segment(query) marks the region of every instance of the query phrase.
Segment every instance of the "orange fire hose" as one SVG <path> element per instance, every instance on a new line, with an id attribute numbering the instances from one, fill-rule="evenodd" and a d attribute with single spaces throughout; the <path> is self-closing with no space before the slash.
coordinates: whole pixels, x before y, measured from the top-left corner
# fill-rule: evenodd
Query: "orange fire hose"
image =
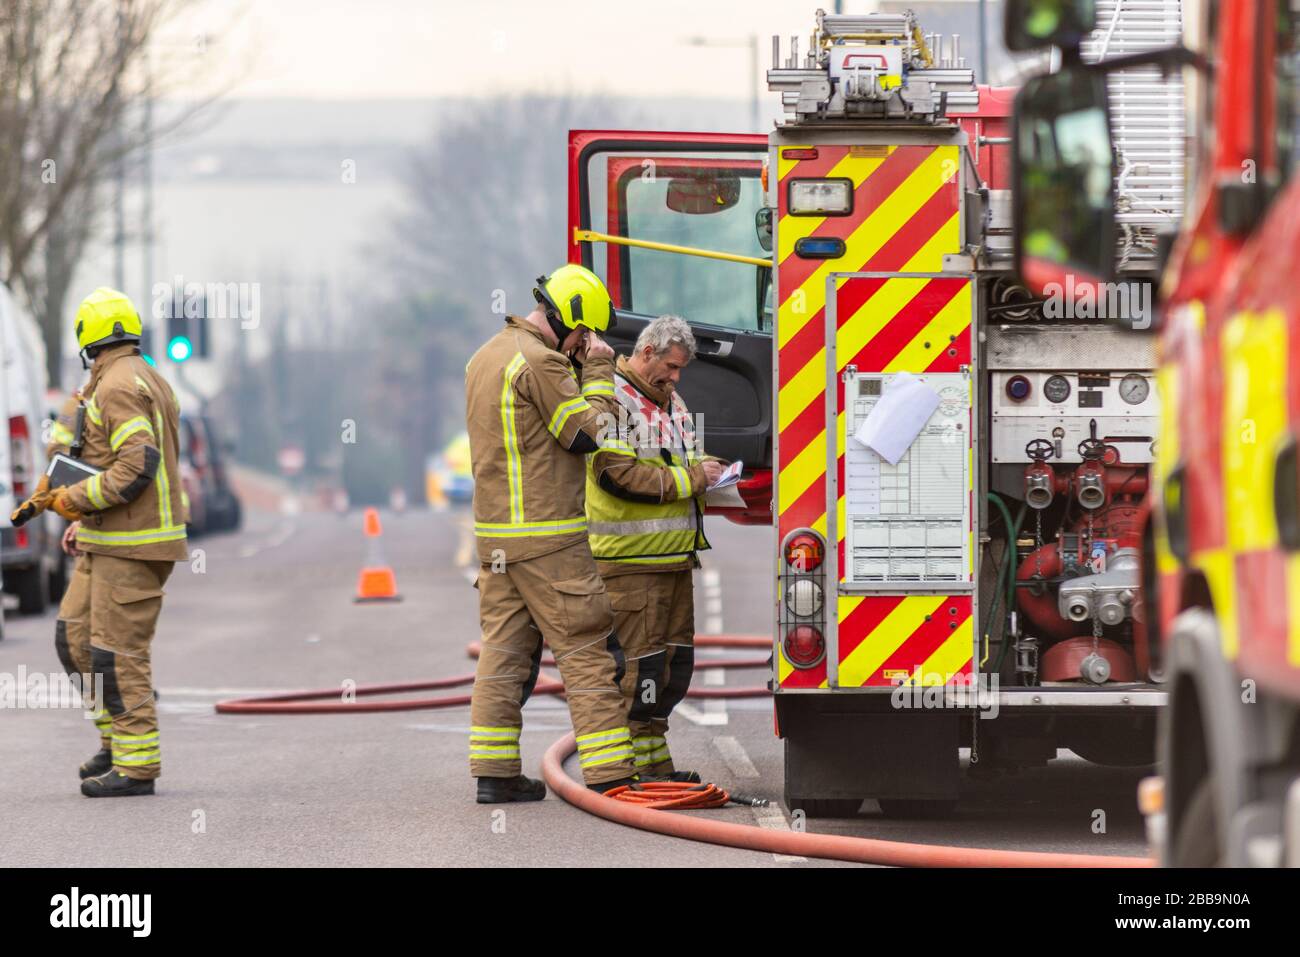
<path id="1" fill-rule="evenodd" d="M 543 756 L 543 775 L 548 786 L 567 802 L 604 819 L 645 830 L 695 841 L 773 853 L 880 865 L 914 867 L 976 867 L 1137 868 L 1153 866 L 1151 860 L 1144 858 L 929 845 L 781 830 L 668 813 L 625 799 L 611 800 L 570 778 L 563 768 L 563 761 L 575 751 L 574 736 L 569 733 L 555 742 Z"/>
<path id="2" fill-rule="evenodd" d="M 658 782 L 598 794 L 567 776 L 562 762 L 576 750 L 571 733 L 556 741 L 543 756 L 543 772 L 547 785 L 566 802 L 607 820 L 669 836 L 763 852 L 892 866 L 927 867 L 1051 867 L 1112 868 L 1151 867 L 1153 862 L 1146 858 L 957 847 L 930 845 L 772 829 L 668 813 L 662 811 L 720 808 L 734 797 L 716 785 Z M 397 712 L 469 705 L 470 694 L 364 703 L 340 699 L 339 687 L 217 702 L 216 711 L 228 714 L 320 714 Z M 350 694 L 356 698 L 454 688 L 472 684 L 474 674 L 429 681 L 356 686 Z M 696 647 L 771 648 L 771 640 L 763 636 L 696 636 Z M 765 687 L 692 689 L 687 696 L 706 699 L 768 696 L 771 692 Z M 767 667 L 767 658 L 698 660 L 698 667 Z M 534 695 L 563 695 L 561 683 L 544 677 L 535 687 Z M 471 657 L 478 657 L 479 643 L 474 641 L 466 648 Z M 553 667 L 553 659 L 546 658 L 542 665 Z"/>
<path id="3" fill-rule="evenodd" d="M 635 789 L 629 786 L 619 786 L 603 793 L 605 797 L 647 808 L 685 810 L 703 809 L 723 807 L 732 798 L 728 792 L 710 783 L 664 782 L 647 782 L 638 785 Z"/>
<path id="4" fill-rule="evenodd" d="M 476 675 L 471 673 L 432 681 L 363 685 L 348 689 L 336 687 L 220 701 L 215 704 L 216 712 L 226 714 L 343 714 L 403 712 L 462 706 L 470 703 L 470 694 L 364 702 L 353 700 L 358 698 L 448 689 L 472 684 Z M 696 647 L 772 649 L 772 640 L 761 636 L 733 635 L 696 635 Z M 688 691 L 688 697 L 705 700 L 765 697 L 771 694 L 765 686 L 693 689 Z M 768 668 L 766 656 L 742 659 L 697 659 L 697 668 Z M 561 682 L 543 677 L 536 686 L 533 695 L 561 695 L 564 689 Z M 482 645 L 476 640 L 467 646 L 468 656 L 477 659 Z M 548 656 L 542 659 L 542 667 L 554 667 L 554 659 Z"/>

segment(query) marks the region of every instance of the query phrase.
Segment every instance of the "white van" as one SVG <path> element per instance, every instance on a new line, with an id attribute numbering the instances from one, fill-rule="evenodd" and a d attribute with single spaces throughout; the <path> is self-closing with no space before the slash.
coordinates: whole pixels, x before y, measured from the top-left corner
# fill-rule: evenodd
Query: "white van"
<path id="1" fill-rule="evenodd" d="M 3 360 L 0 387 L 0 506 L 0 566 L 3 570 L 3 589 L 19 598 L 19 613 L 42 614 L 52 602 L 58 602 L 66 585 L 68 564 L 59 543 L 66 523 L 56 514 L 48 511 L 21 528 L 13 529 L 9 517 L 14 507 L 32 493 L 45 467 L 45 434 L 51 414 L 46 401 L 47 382 L 46 351 L 39 327 L 6 286 L 0 283 L 0 356 Z"/>

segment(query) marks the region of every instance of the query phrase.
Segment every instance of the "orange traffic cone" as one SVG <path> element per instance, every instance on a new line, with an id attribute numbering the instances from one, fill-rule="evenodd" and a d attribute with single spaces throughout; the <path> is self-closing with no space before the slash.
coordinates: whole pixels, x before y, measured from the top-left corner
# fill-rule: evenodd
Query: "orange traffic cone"
<path id="1" fill-rule="evenodd" d="M 394 571 L 383 559 L 380 546 L 381 526 L 377 510 L 372 507 L 366 509 L 364 515 L 364 527 L 368 542 L 366 564 L 360 571 L 355 602 L 401 601 L 401 597 L 397 594 Z"/>

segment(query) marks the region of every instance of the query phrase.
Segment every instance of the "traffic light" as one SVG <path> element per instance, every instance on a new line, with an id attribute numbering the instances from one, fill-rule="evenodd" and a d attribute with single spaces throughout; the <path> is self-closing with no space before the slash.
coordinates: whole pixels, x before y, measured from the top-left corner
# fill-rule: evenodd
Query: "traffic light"
<path id="1" fill-rule="evenodd" d="M 174 362 L 184 362 L 192 357 L 207 358 L 209 354 L 207 306 L 206 300 L 200 299 L 194 302 L 186 302 L 179 315 L 175 315 L 173 305 L 168 302 L 165 318 L 165 349 L 167 357 Z M 198 314 L 186 316 L 186 312 Z"/>
<path id="2" fill-rule="evenodd" d="M 171 339 L 168 344 L 168 357 L 173 361 L 178 363 L 185 361 L 190 358 L 193 353 L 193 346 L 190 340 L 181 334 Z"/>

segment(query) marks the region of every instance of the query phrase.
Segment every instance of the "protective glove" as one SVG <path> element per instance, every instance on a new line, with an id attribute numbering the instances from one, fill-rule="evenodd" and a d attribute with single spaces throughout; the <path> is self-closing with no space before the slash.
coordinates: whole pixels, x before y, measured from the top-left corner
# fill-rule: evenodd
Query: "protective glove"
<path id="1" fill-rule="evenodd" d="M 49 479 L 48 475 L 42 475 L 34 493 L 16 509 L 11 514 L 11 523 L 16 528 L 24 525 L 45 510 L 49 506 L 55 495 L 49 488 Z"/>
<path id="2" fill-rule="evenodd" d="M 77 510 L 71 501 L 66 488 L 60 488 L 55 491 L 48 507 L 52 509 L 63 518 L 71 522 L 80 522 L 83 515 Z"/>

